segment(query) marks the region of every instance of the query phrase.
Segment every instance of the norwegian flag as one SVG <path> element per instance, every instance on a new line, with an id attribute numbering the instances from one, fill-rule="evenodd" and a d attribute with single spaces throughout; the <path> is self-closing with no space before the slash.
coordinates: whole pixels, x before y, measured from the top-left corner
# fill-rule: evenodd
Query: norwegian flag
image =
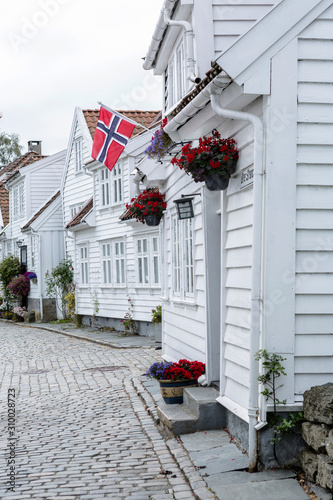
<path id="1" fill-rule="evenodd" d="M 101 105 L 98 122 L 95 132 L 91 157 L 102 163 L 111 171 L 125 147 L 136 125 L 132 122 L 126 120 L 126 118 Z"/>

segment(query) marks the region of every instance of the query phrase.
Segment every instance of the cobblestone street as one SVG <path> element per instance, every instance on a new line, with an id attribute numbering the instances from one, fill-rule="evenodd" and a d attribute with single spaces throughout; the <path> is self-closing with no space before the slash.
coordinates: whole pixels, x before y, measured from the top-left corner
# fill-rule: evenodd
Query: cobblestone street
<path id="1" fill-rule="evenodd" d="M 156 360 L 160 359 L 158 351 L 151 347 L 120 349 L 97 345 L 43 330 L 0 321 L 0 343 L 1 347 L 0 368 L 1 437 L 0 456 L 0 498 L 16 499 L 97 499 L 101 498 L 142 500 L 183 499 L 193 498 L 192 492 L 166 444 L 144 407 L 132 383 Z M 12 417 L 13 400 L 15 400 L 15 422 Z M 7 400 L 9 388 L 15 397 L 10 396 L 10 406 Z M 11 478 L 15 484 L 14 491 L 9 490 Z"/>

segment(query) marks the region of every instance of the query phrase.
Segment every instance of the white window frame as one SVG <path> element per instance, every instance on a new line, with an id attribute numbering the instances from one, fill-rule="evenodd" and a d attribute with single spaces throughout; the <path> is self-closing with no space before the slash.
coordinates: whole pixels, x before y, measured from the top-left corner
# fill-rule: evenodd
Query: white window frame
<path id="1" fill-rule="evenodd" d="M 111 286 L 113 282 L 113 272 L 112 265 L 113 261 L 112 256 L 112 244 L 111 240 L 101 242 L 100 246 L 101 264 L 101 283 L 103 287 Z"/>
<path id="2" fill-rule="evenodd" d="M 72 205 L 69 207 L 70 213 L 70 219 L 68 220 L 72 220 L 75 216 L 81 209 L 83 207 L 84 203 L 83 202 L 81 203 L 77 203 L 79 204 Z"/>
<path id="3" fill-rule="evenodd" d="M 172 259 L 172 294 L 175 300 L 194 302 L 194 296 L 195 286 L 194 281 L 195 277 L 194 262 L 194 242 L 193 219 L 189 219 L 179 220 L 177 214 L 171 218 Z"/>
<path id="4" fill-rule="evenodd" d="M 109 207 L 111 204 L 111 179 L 112 173 L 107 167 L 101 169 L 100 174 L 100 207 L 103 208 Z"/>
<path id="5" fill-rule="evenodd" d="M 83 151 L 82 153 L 83 142 L 81 136 L 80 138 L 76 139 L 73 144 L 74 153 L 75 173 L 77 174 L 82 172 L 83 170 Z"/>
<path id="6" fill-rule="evenodd" d="M 155 233 L 153 234 L 148 234 L 137 236 L 134 241 L 136 260 L 136 287 L 155 288 L 161 288 L 160 272 L 161 270 L 159 248 L 159 233 Z"/>
<path id="7" fill-rule="evenodd" d="M 117 162 L 115 166 L 113 168 L 111 172 L 111 204 L 114 205 L 118 205 L 122 203 L 123 201 L 123 170 L 121 162 Z"/>
<path id="8" fill-rule="evenodd" d="M 89 248 L 87 242 L 86 244 L 82 244 L 78 246 L 79 258 L 79 282 L 81 287 L 84 287 L 89 285 Z"/>
<path id="9" fill-rule="evenodd" d="M 126 286 L 126 244 L 124 239 L 113 240 L 113 257 L 114 264 L 113 269 L 114 275 L 114 279 L 113 281 L 114 287 L 122 287 Z"/>
<path id="10" fill-rule="evenodd" d="M 187 81 L 186 76 L 186 53 L 185 40 L 183 36 L 182 36 L 175 47 L 173 54 L 169 61 L 167 71 L 168 101 L 167 105 L 169 110 L 177 104 L 186 94 L 188 90 L 186 85 Z"/>
<path id="11" fill-rule="evenodd" d="M 25 212 L 25 201 L 24 184 L 22 181 L 20 184 L 16 185 L 12 188 L 12 202 L 13 218 L 18 218 L 23 216 Z"/>
<path id="12" fill-rule="evenodd" d="M 31 235 L 30 238 L 30 267 L 31 271 L 33 271 L 35 270 L 36 260 L 35 243 L 36 245 L 36 237 L 35 235 Z"/>

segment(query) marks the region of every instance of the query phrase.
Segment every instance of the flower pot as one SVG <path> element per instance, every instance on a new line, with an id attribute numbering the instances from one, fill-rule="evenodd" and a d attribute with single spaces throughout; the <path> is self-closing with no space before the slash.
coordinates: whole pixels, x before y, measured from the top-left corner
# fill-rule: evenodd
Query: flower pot
<path id="1" fill-rule="evenodd" d="M 160 223 L 160 218 L 156 215 L 148 215 L 144 217 L 145 221 L 148 226 L 158 226 Z"/>
<path id="2" fill-rule="evenodd" d="M 221 190 L 226 190 L 229 184 L 229 179 L 224 178 L 217 174 L 210 174 L 212 175 L 206 177 L 205 182 L 207 188 L 212 191 Z"/>
<path id="3" fill-rule="evenodd" d="M 197 387 L 197 380 L 193 379 L 187 379 L 185 380 L 159 380 L 161 394 L 165 403 L 168 404 L 183 404 L 183 392 L 184 388 L 191 387 Z"/>

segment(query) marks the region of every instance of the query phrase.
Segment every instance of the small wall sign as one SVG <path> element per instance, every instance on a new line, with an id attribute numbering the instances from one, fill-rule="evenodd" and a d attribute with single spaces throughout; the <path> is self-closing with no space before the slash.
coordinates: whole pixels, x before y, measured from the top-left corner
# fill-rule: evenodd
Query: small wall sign
<path id="1" fill-rule="evenodd" d="M 249 167 L 241 173 L 240 185 L 240 189 L 242 189 L 253 183 L 254 179 L 254 167 Z"/>

